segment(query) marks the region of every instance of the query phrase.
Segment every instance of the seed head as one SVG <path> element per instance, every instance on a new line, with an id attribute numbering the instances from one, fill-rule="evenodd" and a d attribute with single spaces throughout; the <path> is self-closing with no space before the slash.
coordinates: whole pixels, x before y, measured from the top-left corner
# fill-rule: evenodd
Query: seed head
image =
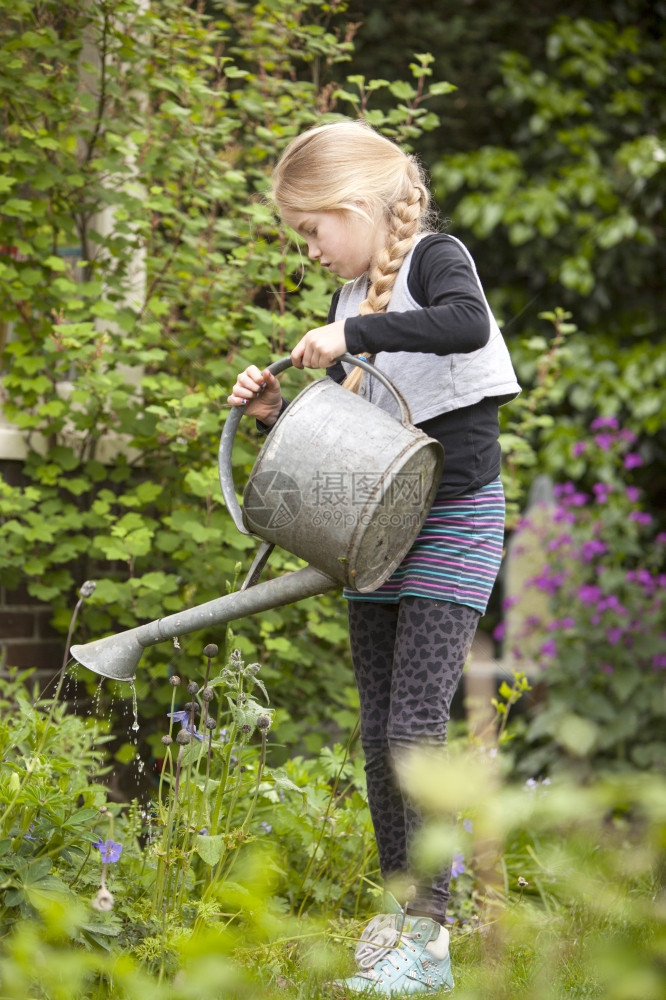
<path id="1" fill-rule="evenodd" d="M 168 734 L 167 734 L 163 736 L 162 735 L 161 741 L 163 745 L 167 746 L 172 745 L 173 741 L 172 737 Z"/>
<path id="2" fill-rule="evenodd" d="M 213 643 L 209 643 L 204 647 L 203 652 L 204 656 L 210 659 L 215 657 L 218 655 L 219 649 L 217 645 Z"/>
<path id="3" fill-rule="evenodd" d="M 178 675 L 174 674 L 169 679 L 169 683 L 173 686 L 179 686 L 181 683 L 181 679 Z"/>
<path id="4" fill-rule="evenodd" d="M 214 691 L 212 687 L 206 686 L 202 691 L 202 699 L 207 702 L 212 701 L 214 697 Z"/>
<path id="5" fill-rule="evenodd" d="M 190 701 L 190 702 L 185 703 L 184 708 L 185 711 L 189 712 L 193 710 L 196 706 L 195 702 Z"/>
<path id="6" fill-rule="evenodd" d="M 198 685 L 196 681 L 190 681 L 187 686 L 187 690 L 189 694 L 196 694 L 198 691 Z"/>
<path id="7" fill-rule="evenodd" d="M 192 740 L 192 736 L 190 732 L 186 729 L 181 729 L 176 736 L 176 740 L 178 744 L 185 745 L 189 744 Z"/>
<path id="8" fill-rule="evenodd" d="M 96 582 L 88 580 L 84 582 L 81 587 L 79 593 L 82 598 L 87 598 L 92 595 L 96 588 Z"/>
<path id="9" fill-rule="evenodd" d="M 249 734 L 252 730 L 252 728 L 250 724 L 246 723 L 244 724 L 243 724 L 241 728 L 241 732 L 245 734 Z"/>
<path id="10" fill-rule="evenodd" d="M 97 896 L 92 901 L 92 907 L 99 911 L 106 912 L 113 910 L 114 900 L 114 896 L 105 888 L 103 887 L 98 890 Z"/>
<path id="11" fill-rule="evenodd" d="M 206 727 L 211 730 L 215 728 L 216 726 L 216 721 L 214 718 L 210 717 L 206 720 Z"/>
<path id="12" fill-rule="evenodd" d="M 266 730 L 270 727 L 271 721 L 268 715 L 260 715 L 257 719 L 257 727 L 262 730 Z"/>

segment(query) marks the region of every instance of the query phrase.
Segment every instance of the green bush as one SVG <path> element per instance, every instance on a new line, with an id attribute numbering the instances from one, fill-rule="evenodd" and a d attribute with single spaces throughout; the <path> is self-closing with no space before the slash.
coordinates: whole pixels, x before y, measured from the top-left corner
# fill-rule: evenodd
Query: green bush
<path id="1" fill-rule="evenodd" d="M 65 633 L 73 597 L 84 579 L 98 582 L 82 618 L 82 642 L 211 599 L 238 587 L 249 567 L 256 541 L 236 531 L 221 501 L 217 464 L 218 442 L 235 373 L 252 361 L 264 365 L 284 355 L 303 331 L 324 319 L 335 283 L 320 269 L 303 269 L 300 251 L 278 225 L 265 199 L 271 167 L 290 136 L 324 116 L 362 113 L 407 144 L 438 121 L 426 111 L 429 97 L 446 87 L 430 80 L 430 56 L 415 56 L 410 81 L 344 80 L 343 71 L 352 51 L 337 3 L 333 23 L 328 5 L 306 0 L 205 7 L 168 0 L 157 5 L 118 0 L 82 5 L 76 0 L 0 0 L 0 97 L 8 115 L 0 143 L 0 337 L 3 356 L 3 412 L 26 435 L 25 486 L 0 483 L 3 553 L 0 581 L 9 591 L 24 582 L 32 595 L 52 606 L 54 625 Z M 283 712 L 284 739 L 293 739 L 295 726 L 307 719 L 307 749 L 317 751 L 349 716 L 348 691 L 352 686 L 340 596 L 330 595 L 239 623 L 237 642 L 246 655 L 260 655 Z M 149 680 L 197 664 L 199 641 L 185 638 L 177 651 L 149 650 L 137 687 L 145 719 L 165 710 L 163 690 Z M 246 478 L 259 446 L 255 427 L 243 422 L 233 454 L 238 487 Z M 276 550 L 267 572 L 278 575 L 295 567 L 294 557 Z M 391 112 L 374 112 L 368 101 L 378 91 L 394 95 Z M 284 375 L 285 395 L 293 396 L 310 376 L 292 372 Z M 330 726 L 320 729 L 317 706 L 330 704 Z M 221 626 L 206 637 L 223 645 L 227 630 Z"/>

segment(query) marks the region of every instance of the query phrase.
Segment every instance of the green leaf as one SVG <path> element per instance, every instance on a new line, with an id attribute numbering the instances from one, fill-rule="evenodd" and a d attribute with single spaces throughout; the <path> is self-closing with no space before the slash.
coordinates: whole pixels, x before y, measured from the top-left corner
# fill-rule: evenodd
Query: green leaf
<path id="1" fill-rule="evenodd" d="M 389 89 L 392 95 L 400 100 L 408 100 L 412 99 L 416 96 L 417 92 L 411 84 L 405 81 L 398 81 L 391 83 Z"/>
<path id="2" fill-rule="evenodd" d="M 196 838 L 195 845 L 195 850 L 205 863 L 212 867 L 218 863 L 222 856 L 225 850 L 225 839 L 222 834 L 207 836 L 199 834 Z"/>
<path id="3" fill-rule="evenodd" d="M 51 255 L 46 257 L 44 261 L 45 266 L 49 267 L 53 271 L 57 271 L 61 272 L 65 271 L 66 267 L 64 260 L 60 257 Z"/>

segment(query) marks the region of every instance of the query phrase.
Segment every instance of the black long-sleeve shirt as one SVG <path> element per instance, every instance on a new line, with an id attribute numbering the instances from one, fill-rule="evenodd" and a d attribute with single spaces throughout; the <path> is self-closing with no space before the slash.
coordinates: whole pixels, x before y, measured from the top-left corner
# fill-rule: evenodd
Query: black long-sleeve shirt
<path id="1" fill-rule="evenodd" d="M 348 352 L 352 354 L 406 351 L 438 354 L 469 353 L 484 346 L 489 337 L 489 322 L 487 308 L 469 261 L 457 243 L 444 234 L 433 234 L 422 239 L 414 249 L 408 280 L 409 292 L 421 308 L 413 310 L 372 314 L 347 318 L 344 329 Z M 436 499 L 458 496 L 486 485 L 499 475 L 501 459 L 498 411 L 503 397 L 486 397 L 477 403 L 442 414 L 416 425 L 426 433 L 441 442 L 445 451 L 444 468 Z M 340 362 L 327 369 L 327 374 L 339 383 L 345 378 L 345 372 Z M 333 296 L 328 321 L 334 322 L 339 290 Z"/>

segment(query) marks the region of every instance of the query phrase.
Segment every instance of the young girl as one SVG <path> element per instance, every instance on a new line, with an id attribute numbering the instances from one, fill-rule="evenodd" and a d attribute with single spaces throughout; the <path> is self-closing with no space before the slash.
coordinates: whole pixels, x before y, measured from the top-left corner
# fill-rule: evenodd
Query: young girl
<path id="1" fill-rule="evenodd" d="M 357 949 L 358 973 L 337 985 L 339 995 L 425 993 L 453 986 L 445 925 L 451 867 L 427 881 L 410 875 L 410 844 L 420 821 L 419 811 L 398 779 L 400 763 L 415 747 L 443 747 L 451 703 L 499 568 L 503 547 L 504 497 L 501 483 L 498 408 L 520 392 L 503 338 L 487 304 L 471 255 L 456 238 L 429 230 L 430 197 L 418 162 L 363 122 L 342 121 L 313 128 L 289 143 L 273 174 L 273 198 L 283 221 L 306 241 L 309 258 L 347 281 L 333 296 L 327 325 L 308 331 L 290 353 L 296 367 L 327 368 L 327 375 L 391 413 L 398 413 L 394 399 L 376 379 L 338 360 L 345 352 L 370 358 L 408 401 L 414 424 L 444 445 L 445 464 L 437 495 L 418 539 L 391 578 L 371 594 L 347 590 L 351 651 L 361 707 L 361 739 L 366 761 L 368 797 L 384 882 L 391 886 L 414 882 L 413 898 L 401 907 L 387 891 L 384 914 L 372 919 Z M 275 376 L 252 365 L 238 376 L 228 403 L 243 406 L 269 429 L 287 406 Z"/>

